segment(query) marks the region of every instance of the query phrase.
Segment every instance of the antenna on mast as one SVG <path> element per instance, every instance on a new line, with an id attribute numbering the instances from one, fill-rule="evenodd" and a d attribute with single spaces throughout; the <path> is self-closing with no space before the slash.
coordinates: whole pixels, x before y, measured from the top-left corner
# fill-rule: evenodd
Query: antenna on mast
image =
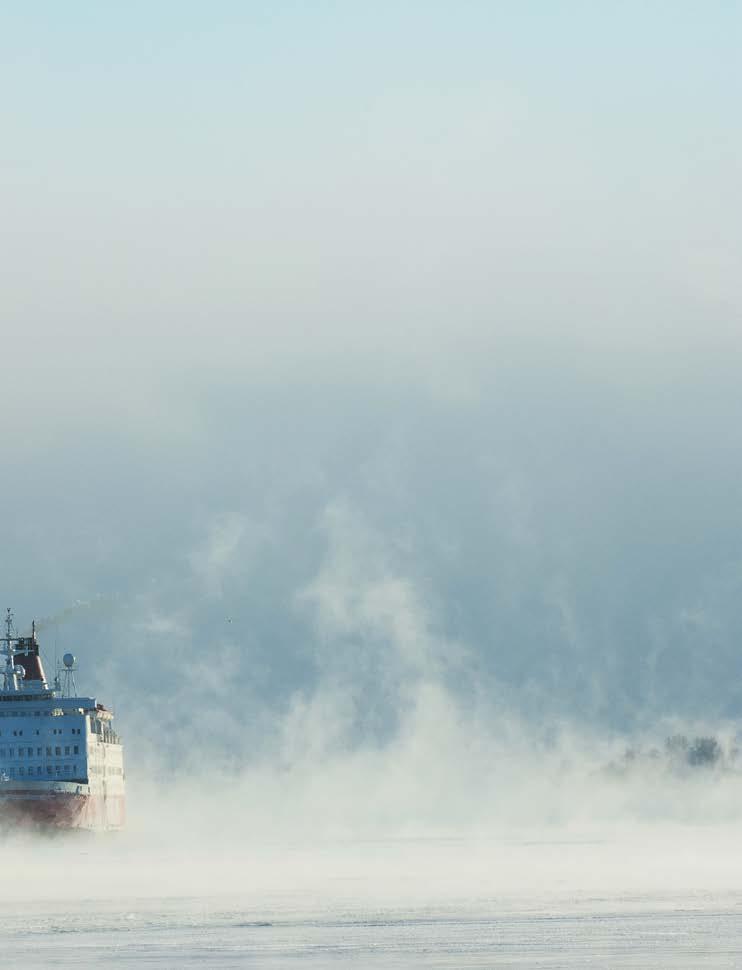
<path id="1" fill-rule="evenodd" d="M 58 623 L 55 623 L 54 652 L 54 666 L 55 670 L 54 687 L 54 691 L 61 691 L 60 672 L 60 666 L 58 656 Z"/>
<path id="2" fill-rule="evenodd" d="M 6 660 L 3 675 L 4 680 L 3 689 L 6 692 L 14 692 L 19 690 L 18 682 L 19 672 L 24 669 L 16 666 L 14 660 L 15 653 L 14 646 L 14 642 L 18 638 L 13 636 L 13 615 L 10 607 L 8 607 L 6 613 L 5 625 L 6 629 L 6 636 L 0 639 L 4 644 L 4 651 Z"/>

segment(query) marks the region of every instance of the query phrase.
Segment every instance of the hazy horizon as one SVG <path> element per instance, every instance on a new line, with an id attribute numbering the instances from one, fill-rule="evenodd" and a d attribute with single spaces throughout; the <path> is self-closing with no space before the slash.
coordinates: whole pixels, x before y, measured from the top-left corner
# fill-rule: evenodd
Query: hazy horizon
<path id="1" fill-rule="evenodd" d="M 97 604 L 42 632 L 44 651 L 73 649 L 81 659 L 79 682 L 118 708 L 132 772 L 160 749 L 159 773 L 177 764 L 254 766 L 301 740 L 316 756 L 393 748 L 436 696 L 454 726 L 468 718 L 486 748 L 510 718 L 534 737 L 564 730 L 611 739 L 662 731 L 664 723 L 726 725 L 740 716 L 741 557 L 738 287 L 740 135 L 733 121 L 740 77 L 732 52 L 741 14 L 727 4 L 605 8 L 503 4 L 314 5 L 225 3 L 107 9 L 86 3 L 5 9 L 0 73 L 9 97 L 3 185 L 3 376 L 0 398 L 5 455 L 3 595 L 21 627 L 81 602 Z M 214 711 L 206 732 L 190 714 L 196 704 Z"/>

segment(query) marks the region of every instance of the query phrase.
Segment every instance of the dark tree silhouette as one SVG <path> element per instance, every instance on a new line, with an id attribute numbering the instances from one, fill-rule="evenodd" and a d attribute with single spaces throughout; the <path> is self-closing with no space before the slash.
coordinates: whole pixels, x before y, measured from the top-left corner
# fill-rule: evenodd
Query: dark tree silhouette
<path id="1" fill-rule="evenodd" d="M 695 766 L 714 765 L 719 761 L 722 755 L 722 750 L 716 738 L 712 737 L 696 737 L 688 749 L 687 754 L 687 759 L 689 764 Z"/>

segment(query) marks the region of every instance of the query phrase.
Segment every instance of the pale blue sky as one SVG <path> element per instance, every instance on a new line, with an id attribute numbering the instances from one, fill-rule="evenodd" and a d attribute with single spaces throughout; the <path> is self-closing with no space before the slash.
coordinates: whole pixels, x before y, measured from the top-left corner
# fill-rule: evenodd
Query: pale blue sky
<path id="1" fill-rule="evenodd" d="M 458 304 L 468 290 L 485 315 L 492 309 L 491 271 L 575 274 L 629 273 L 642 300 L 663 285 L 728 291 L 731 250 L 739 244 L 738 134 L 740 10 L 737 4 L 404 3 L 79 4 L 6 5 L 0 17 L 5 121 L 2 158 L 7 301 L 20 330 L 61 312 L 80 320 L 95 301 L 130 315 L 129 324 L 157 330 L 155 315 L 208 314 L 211 321 L 288 314 L 284 269 L 293 267 L 297 299 L 323 316 L 373 284 L 421 314 L 433 309 L 418 293 L 434 280 L 438 301 Z M 29 291 L 49 298 L 29 315 L 22 309 Z"/>

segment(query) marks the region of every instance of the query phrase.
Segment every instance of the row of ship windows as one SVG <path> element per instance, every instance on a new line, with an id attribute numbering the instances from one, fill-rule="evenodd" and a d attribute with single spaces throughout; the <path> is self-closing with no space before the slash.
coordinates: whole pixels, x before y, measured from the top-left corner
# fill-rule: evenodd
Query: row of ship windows
<path id="1" fill-rule="evenodd" d="M 35 750 L 31 747 L 19 747 L 17 756 L 21 758 L 25 756 L 32 757 Z M 7 749 L 7 756 L 11 758 L 15 757 L 15 750 L 13 747 L 6 749 L 0 746 L 0 758 L 5 758 Z M 69 756 L 71 752 L 76 755 L 79 753 L 79 745 L 72 746 L 64 746 L 64 754 Z M 62 747 L 57 745 L 54 749 L 54 756 L 62 756 Z M 52 756 L 52 747 L 46 745 L 46 756 Z M 42 747 L 36 747 L 36 756 L 42 756 Z"/>
<path id="2" fill-rule="evenodd" d="M 70 775 L 74 773 L 77 778 L 79 766 L 66 764 L 64 765 L 31 765 L 27 767 L 10 767 L 4 770 L 5 774 L 10 778 L 40 776 L 45 773 L 49 775 Z M 87 767 L 90 774 L 109 776 L 123 776 L 123 768 L 116 767 L 91 766 Z"/>
<path id="3" fill-rule="evenodd" d="M 13 767 L 6 769 L 5 773 L 9 778 L 40 776 L 44 773 L 44 768 L 40 765 L 26 767 Z M 66 765 L 45 766 L 45 773 L 48 775 L 53 775 L 57 776 L 74 774 L 78 776 L 76 765 L 64 764 Z"/>
<path id="4" fill-rule="evenodd" d="M 35 717 L 44 716 L 51 716 L 51 711 L 36 711 L 32 712 L 28 711 L 0 711 L 0 718 L 5 717 L 24 717 L 37 716 Z"/>
<path id="5" fill-rule="evenodd" d="M 13 731 L 13 738 L 23 738 L 23 731 L 22 727 L 20 731 Z M 82 734 L 82 729 L 80 728 L 71 728 L 69 734 Z M 52 734 L 62 734 L 62 729 L 52 731 Z M 41 732 L 37 729 L 33 734 L 41 734 Z M 0 730 L 0 739 L 4 733 Z M 10 737 L 10 731 L 8 731 L 8 737 Z M 44 735 L 49 732 L 44 731 Z"/>
<path id="6" fill-rule="evenodd" d="M 0 710 L 0 718 L 7 717 L 28 717 L 53 716 L 58 717 L 65 716 L 69 716 L 69 714 L 61 713 L 54 713 L 50 710 L 42 711 L 37 710 L 35 711 L 14 711 Z M 74 715 L 82 711 L 75 710 L 69 713 Z"/>

